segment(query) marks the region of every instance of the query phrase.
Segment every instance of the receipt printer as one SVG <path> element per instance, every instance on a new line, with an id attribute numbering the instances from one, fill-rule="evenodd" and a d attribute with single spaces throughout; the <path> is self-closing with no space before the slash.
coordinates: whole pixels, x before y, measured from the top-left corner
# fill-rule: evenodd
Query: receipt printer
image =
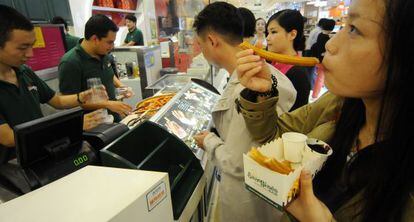
<path id="1" fill-rule="evenodd" d="M 120 123 L 103 123 L 91 129 L 84 132 L 83 133 L 83 139 L 89 143 L 93 148 L 97 153 L 98 151 L 104 147 L 125 133 L 130 129 L 125 125 Z"/>

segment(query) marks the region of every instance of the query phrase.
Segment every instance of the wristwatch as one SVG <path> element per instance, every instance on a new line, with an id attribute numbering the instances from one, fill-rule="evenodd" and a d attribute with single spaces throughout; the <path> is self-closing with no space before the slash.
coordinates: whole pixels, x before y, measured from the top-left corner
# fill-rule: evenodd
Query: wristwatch
<path id="1" fill-rule="evenodd" d="M 77 101 L 79 104 L 83 104 L 85 103 L 80 100 L 80 93 L 77 93 Z"/>

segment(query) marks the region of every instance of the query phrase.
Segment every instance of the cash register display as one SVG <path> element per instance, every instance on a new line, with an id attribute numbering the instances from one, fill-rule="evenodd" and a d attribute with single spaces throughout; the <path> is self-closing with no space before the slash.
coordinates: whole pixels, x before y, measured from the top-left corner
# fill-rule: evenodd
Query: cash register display
<path id="1" fill-rule="evenodd" d="M 195 83 L 191 83 L 191 85 L 174 103 L 163 115 L 156 120 L 154 122 L 166 128 L 170 132 L 174 134 L 187 144 L 195 154 L 199 151 L 193 137 L 194 135 L 204 130 L 208 129 L 211 119 L 211 111 L 219 98 L 219 95 L 214 93 Z"/>
<path id="2" fill-rule="evenodd" d="M 52 157 L 56 160 L 59 160 L 61 155 L 69 155 L 71 154 L 66 152 L 76 152 L 81 148 L 82 144 L 83 112 L 80 108 L 73 109 L 64 111 L 48 116 L 21 124 L 14 127 L 17 159 L 20 165 L 24 168 L 38 162 Z M 69 151 L 65 151 L 68 147 L 72 147 Z"/>

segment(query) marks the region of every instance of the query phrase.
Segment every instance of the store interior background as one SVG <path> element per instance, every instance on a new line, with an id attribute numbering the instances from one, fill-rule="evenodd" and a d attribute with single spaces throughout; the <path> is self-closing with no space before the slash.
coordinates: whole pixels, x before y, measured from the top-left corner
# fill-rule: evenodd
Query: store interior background
<path id="1" fill-rule="evenodd" d="M 132 14 L 137 17 L 137 27 L 144 33 L 144 46 L 160 46 L 161 56 L 153 57 L 159 61 L 154 63 L 158 66 L 152 71 L 158 73 L 162 68 L 175 67 L 175 71 L 166 71 L 161 73 L 171 73 L 203 75 L 201 78 L 208 80 L 220 91 L 225 84 L 223 82 L 228 74 L 208 65 L 201 53 L 199 48 L 193 39 L 194 35 L 192 28 L 194 17 L 205 5 L 216 1 L 212 0 L 119 0 L 112 1 L 94 0 L 0 0 L 1 4 L 12 6 L 36 23 L 47 23 L 55 16 L 62 16 L 69 23 L 69 33 L 76 36 L 83 37 L 84 25 L 89 17 L 94 14 L 104 14 L 111 18 L 119 27 L 116 40 L 115 47 L 120 46 L 128 31 L 125 25 L 125 15 Z M 256 18 L 263 18 L 267 19 L 276 12 L 283 9 L 297 9 L 307 18 L 305 25 L 305 35 L 309 34 L 320 18 L 331 18 L 336 20 L 338 27 L 342 25 L 347 13 L 350 0 L 315 0 L 309 1 L 293 0 L 226 0 L 237 7 L 244 7 L 250 9 L 254 14 Z M 58 85 L 56 73 L 52 73 L 43 78 L 56 91 Z M 154 74 L 146 85 L 135 83 L 130 79 L 128 83 L 137 89 L 137 85 L 141 85 L 141 89 L 151 84 L 161 76 Z M 124 63 L 137 61 L 128 61 L 120 58 L 118 62 L 121 73 L 126 72 Z M 133 105 L 146 95 L 136 95 L 138 96 L 129 102 Z M 53 113 L 52 109 L 44 108 L 46 113 Z M 315 99 L 310 96 L 310 102 Z M 323 94 L 324 88 L 318 95 Z"/>
<path id="2" fill-rule="evenodd" d="M 53 17 L 61 16 L 69 23 L 69 33 L 75 36 L 83 37 L 84 25 L 93 14 L 104 14 L 111 18 L 119 27 L 113 53 L 116 57 L 117 67 L 122 83 L 132 88 L 135 93 L 134 97 L 126 100 L 128 104 L 134 107 L 140 101 L 153 95 L 164 87 L 163 82 L 159 79 L 172 76 L 173 81 L 179 81 L 188 82 L 190 78 L 198 78 L 206 81 L 222 92 L 227 82 L 228 74 L 224 69 L 219 69 L 210 65 L 204 58 L 199 47 L 194 39 L 194 32 L 192 28 L 194 18 L 206 5 L 216 1 L 208 0 L 116 0 L 112 1 L 98 0 L 0 0 L 0 4 L 12 6 L 39 26 L 47 26 Z M 347 15 L 349 5 L 351 0 L 313 0 L 309 1 L 287 0 L 226 0 L 237 7 L 244 7 L 249 9 L 254 13 L 256 18 L 263 18 L 267 19 L 276 12 L 283 9 L 297 9 L 307 18 L 305 25 L 305 35 L 309 34 L 320 18 L 331 18 L 337 20 L 337 26 L 334 31 L 339 29 Z M 125 17 L 128 13 L 137 16 L 137 28 L 142 31 L 144 38 L 144 46 L 129 49 L 121 46 L 128 31 L 125 25 Z M 214 194 L 215 184 L 210 182 L 215 170 L 211 170 L 206 177 L 207 185 L 204 192 L 209 193 L 203 203 L 212 207 L 204 207 L 204 212 L 197 212 L 210 220 L 214 217 L 214 208 L 217 198 Z M 53 89 L 58 92 L 57 63 L 33 70 Z M 139 67 L 139 77 L 130 74 L 128 68 L 128 64 L 134 64 Z M 46 116 L 58 112 L 46 104 L 41 108 Z M 35 63 L 42 60 L 35 55 L 31 62 Z M 192 211 L 188 217 L 193 221 L 197 221 Z M 321 95 L 327 90 L 323 87 L 317 96 Z M 45 51 L 49 58 L 55 54 Z M 317 97 L 310 96 L 310 102 L 314 101 Z M 174 75 L 183 77 L 177 79 Z M 54 58 L 57 62 L 60 58 Z M 194 209 L 198 208 L 197 203 Z"/>

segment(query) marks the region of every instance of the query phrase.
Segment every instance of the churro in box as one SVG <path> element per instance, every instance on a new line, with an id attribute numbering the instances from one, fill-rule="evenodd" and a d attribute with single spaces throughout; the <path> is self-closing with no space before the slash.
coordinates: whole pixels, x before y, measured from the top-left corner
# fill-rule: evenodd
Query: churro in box
<path id="1" fill-rule="evenodd" d="M 257 148 L 253 147 L 248 153 L 243 155 L 245 182 L 247 189 L 254 193 L 275 207 L 281 209 L 294 199 L 299 190 L 299 180 L 302 168 L 304 168 L 310 171 L 313 178 L 319 170 L 320 170 L 327 159 L 333 152 L 329 145 L 322 141 L 317 139 L 309 138 L 305 135 L 293 132 L 283 133 L 282 138 L 280 138 Z"/>

